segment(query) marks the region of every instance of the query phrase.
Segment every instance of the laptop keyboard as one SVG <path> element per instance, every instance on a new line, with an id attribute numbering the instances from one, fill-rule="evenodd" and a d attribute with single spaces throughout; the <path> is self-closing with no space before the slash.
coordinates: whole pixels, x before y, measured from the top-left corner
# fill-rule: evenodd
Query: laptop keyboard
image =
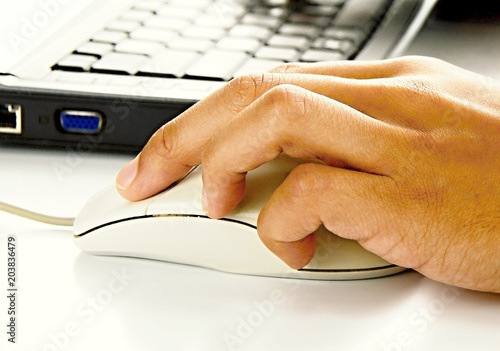
<path id="1" fill-rule="evenodd" d="M 280 0 L 147 0 L 134 3 L 132 7 L 118 16 L 104 28 L 57 63 L 52 70 L 78 72 L 226 81 L 241 74 L 264 71 L 284 62 L 311 62 L 353 59 L 366 44 L 391 5 L 392 0 L 306 0 L 300 1 Z"/>

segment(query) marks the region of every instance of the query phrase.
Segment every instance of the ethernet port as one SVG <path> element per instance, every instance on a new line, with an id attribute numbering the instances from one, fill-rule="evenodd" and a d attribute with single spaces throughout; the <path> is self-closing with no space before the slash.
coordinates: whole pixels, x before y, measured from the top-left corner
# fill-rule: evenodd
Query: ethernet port
<path id="1" fill-rule="evenodd" d="M 22 134 L 22 120 L 21 105 L 15 104 L 0 104 L 0 133 L 17 134 Z"/>

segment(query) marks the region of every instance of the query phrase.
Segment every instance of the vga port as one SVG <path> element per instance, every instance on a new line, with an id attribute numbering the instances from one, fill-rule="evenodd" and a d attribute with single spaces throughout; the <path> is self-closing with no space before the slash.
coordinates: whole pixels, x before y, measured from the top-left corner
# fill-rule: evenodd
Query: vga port
<path id="1" fill-rule="evenodd" d="M 97 134 L 102 130 L 103 126 L 103 115 L 99 112 L 93 111 L 71 110 L 63 110 L 60 114 L 60 123 L 62 130 L 69 133 L 84 134 Z"/>

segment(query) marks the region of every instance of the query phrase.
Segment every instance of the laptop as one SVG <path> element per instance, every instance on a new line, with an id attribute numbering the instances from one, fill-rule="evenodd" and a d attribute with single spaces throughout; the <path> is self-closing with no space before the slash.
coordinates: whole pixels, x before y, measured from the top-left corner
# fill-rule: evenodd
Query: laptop
<path id="1" fill-rule="evenodd" d="M 261 72 L 285 62 L 314 62 L 334 60 L 374 60 L 399 56 L 413 39 L 429 16 L 437 0 L 132 0 L 96 0 L 59 28 L 47 41 L 6 72 L 0 72 L 0 144 L 71 148 L 81 151 L 104 151 L 137 152 L 160 126 L 174 118 L 195 103 L 239 75 Z M 37 29 L 60 6 L 71 6 L 71 2 L 59 0 L 42 1 L 36 16 L 26 17 L 23 30 Z"/>

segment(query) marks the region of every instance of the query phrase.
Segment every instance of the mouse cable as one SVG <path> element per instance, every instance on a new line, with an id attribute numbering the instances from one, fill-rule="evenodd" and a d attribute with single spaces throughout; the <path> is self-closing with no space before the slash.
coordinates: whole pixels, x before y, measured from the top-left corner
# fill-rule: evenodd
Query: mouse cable
<path id="1" fill-rule="evenodd" d="M 34 212 L 12 205 L 0 202 L 0 211 L 1 211 L 32 220 L 48 224 L 60 226 L 73 226 L 74 218 L 66 218 L 49 216 Z"/>

